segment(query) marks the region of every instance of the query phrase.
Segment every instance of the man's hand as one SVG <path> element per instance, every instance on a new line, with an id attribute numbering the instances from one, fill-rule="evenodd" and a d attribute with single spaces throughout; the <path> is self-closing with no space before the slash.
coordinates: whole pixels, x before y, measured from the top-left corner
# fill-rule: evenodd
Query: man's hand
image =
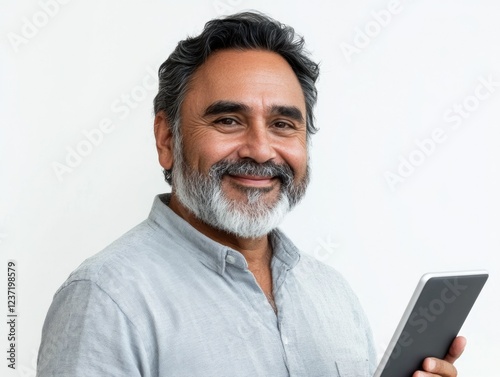
<path id="1" fill-rule="evenodd" d="M 449 349 L 448 353 L 443 360 L 429 357 L 425 359 L 422 366 L 424 371 L 418 371 L 413 374 L 413 377 L 457 377 L 457 370 L 452 364 L 458 359 L 465 349 L 466 341 L 464 337 L 460 336 L 455 338 Z"/>

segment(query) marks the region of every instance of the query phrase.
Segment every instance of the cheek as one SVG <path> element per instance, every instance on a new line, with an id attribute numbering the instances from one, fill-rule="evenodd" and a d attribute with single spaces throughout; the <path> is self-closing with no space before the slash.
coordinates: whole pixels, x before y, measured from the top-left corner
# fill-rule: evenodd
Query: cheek
<path id="1" fill-rule="evenodd" d="M 222 160 L 229 159 L 234 159 L 235 150 L 238 148 L 229 141 L 225 140 L 223 141 L 209 133 L 200 133 L 199 137 L 194 138 L 185 143 L 184 149 L 186 156 L 185 155 L 186 160 L 190 166 L 200 172 L 206 173 L 216 163 Z"/>
<path id="2" fill-rule="evenodd" d="M 294 160 L 293 165 L 291 165 L 295 173 L 295 179 L 298 181 L 302 180 L 306 175 L 307 171 L 308 163 L 308 159 L 307 154 L 303 154 L 301 158 L 299 159 Z"/>
<path id="3" fill-rule="evenodd" d="M 286 145 L 282 150 L 282 156 L 285 162 L 290 165 L 295 174 L 296 179 L 300 179 L 304 177 L 306 173 L 308 162 L 308 153 L 307 144 L 300 142 L 296 142 L 298 143 Z"/>

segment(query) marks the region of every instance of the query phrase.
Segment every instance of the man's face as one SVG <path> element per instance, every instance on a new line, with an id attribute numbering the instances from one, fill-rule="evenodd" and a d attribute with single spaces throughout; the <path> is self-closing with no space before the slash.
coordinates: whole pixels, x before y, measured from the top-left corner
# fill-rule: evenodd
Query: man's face
<path id="1" fill-rule="evenodd" d="M 225 217 L 227 212 L 236 211 L 239 215 L 222 221 L 216 221 L 212 225 L 242 236 L 261 236 L 274 228 L 288 210 L 303 196 L 308 179 L 305 99 L 296 75 L 286 61 L 276 53 L 258 50 L 224 50 L 213 54 L 194 74 L 181 108 L 181 124 L 180 128 L 182 144 L 177 143 L 177 151 L 173 159 L 173 189 L 182 202 L 206 223 L 217 216 L 210 210 L 203 215 L 201 210 L 192 207 L 209 206 L 214 197 L 222 197 L 226 204 L 220 215 Z M 231 223 L 236 223 L 242 214 L 252 223 L 271 223 L 269 227 L 257 226 L 258 230 L 238 232 L 231 228 Z M 224 207 L 218 202 L 211 206 Z"/>

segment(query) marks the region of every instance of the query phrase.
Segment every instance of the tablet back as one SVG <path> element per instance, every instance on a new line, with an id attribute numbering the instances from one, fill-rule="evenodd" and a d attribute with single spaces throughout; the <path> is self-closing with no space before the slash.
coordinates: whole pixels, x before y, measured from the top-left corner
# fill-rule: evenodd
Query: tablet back
<path id="1" fill-rule="evenodd" d="M 413 373 L 421 368 L 424 359 L 431 356 L 439 358 L 444 358 L 453 340 L 457 335 L 489 275 L 484 271 L 468 272 L 427 274 L 423 276 L 415 292 L 374 377 L 411 377 Z"/>

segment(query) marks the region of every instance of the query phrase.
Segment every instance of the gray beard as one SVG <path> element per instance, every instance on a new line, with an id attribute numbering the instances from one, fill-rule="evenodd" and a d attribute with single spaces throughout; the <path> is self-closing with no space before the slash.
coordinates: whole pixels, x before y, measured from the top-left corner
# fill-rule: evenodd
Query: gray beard
<path id="1" fill-rule="evenodd" d="M 280 224 L 285 216 L 304 196 L 309 180 L 309 167 L 307 167 L 306 176 L 299 182 L 295 184 L 292 170 L 288 165 L 278 165 L 271 163 L 259 164 L 251 160 L 235 162 L 221 161 L 213 165 L 207 174 L 205 175 L 193 169 L 186 163 L 180 142 L 174 142 L 174 164 L 172 170 L 172 186 L 177 197 L 181 203 L 201 221 L 213 227 L 243 238 L 258 238 L 268 234 Z M 228 199 L 222 189 L 222 177 L 229 170 L 233 173 L 267 176 L 278 176 L 281 181 L 279 196 L 273 205 L 261 200 L 263 196 L 269 188 L 242 188 L 246 194 L 246 202 Z"/>

